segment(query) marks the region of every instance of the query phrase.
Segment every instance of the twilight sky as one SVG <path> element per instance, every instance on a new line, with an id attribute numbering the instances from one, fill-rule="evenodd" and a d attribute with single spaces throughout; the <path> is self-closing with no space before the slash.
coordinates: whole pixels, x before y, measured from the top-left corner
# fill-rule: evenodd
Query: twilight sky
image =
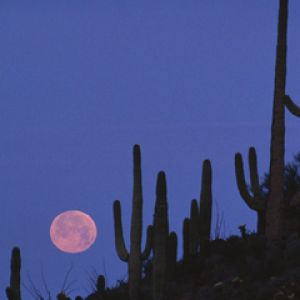
<path id="1" fill-rule="evenodd" d="M 167 173 L 170 228 L 178 233 L 180 256 L 182 247 L 182 220 L 188 215 L 191 198 L 199 198 L 202 160 L 211 158 L 213 169 L 213 200 L 218 203 L 220 213 L 224 214 L 226 236 L 238 233 L 237 227 L 245 222 L 250 230 L 255 229 L 256 215 L 246 207 L 237 190 L 234 172 L 234 153 L 240 151 L 246 159 L 249 146 L 256 146 L 260 175 L 268 170 L 271 115 L 272 109 L 278 1 L 260 0 L 198 0 L 132 1 L 66 0 L 25 1 L 3 0 L 0 5 L 0 196 L 1 201 L 0 220 L 0 298 L 4 298 L 4 291 L 9 281 L 9 264 L 11 248 L 17 244 L 21 249 L 23 283 L 29 285 L 28 274 L 38 288 L 42 289 L 41 268 L 53 295 L 60 290 L 67 270 L 73 265 L 69 281 L 75 280 L 73 294 L 85 296 L 89 293 L 89 277 L 94 271 L 107 274 L 109 286 L 126 276 L 127 265 L 118 259 L 114 246 L 112 203 L 116 199 L 121 199 L 124 231 L 128 238 L 130 221 L 132 190 L 132 146 L 136 143 L 141 145 L 142 157 L 144 200 L 144 231 L 152 219 L 155 196 L 155 182 L 158 171 L 163 170 Z M 93 248 L 81 254 L 65 254 L 54 248 L 49 237 L 49 227 L 53 218 L 64 210 L 79 209 L 91 215 L 97 224 L 99 234 Z M 287 92 L 300 105 L 300 5 L 299 1 L 291 0 L 289 18 Z M 286 161 L 300 150 L 299 130 L 300 121 L 286 113 Z M 24 300 L 33 298 L 23 289 Z"/>

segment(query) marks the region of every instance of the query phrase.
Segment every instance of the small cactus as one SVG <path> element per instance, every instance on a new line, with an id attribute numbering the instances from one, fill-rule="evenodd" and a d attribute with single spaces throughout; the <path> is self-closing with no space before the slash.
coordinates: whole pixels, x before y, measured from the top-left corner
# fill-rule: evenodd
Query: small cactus
<path id="1" fill-rule="evenodd" d="M 57 300 L 71 300 L 71 298 L 67 296 L 64 292 L 60 292 L 57 296 Z"/>
<path id="2" fill-rule="evenodd" d="M 6 290 L 6 294 L 9 300 L 21 300 L 20 278 L 21 263 L 21 259 L 20 250 L 17 246 L 12 249 L 11 262 L 11 270 L 10 281 L 10 285 Z"/>
<path id="3" fill-rule="evenodd" d="M 103 293 L 105 290 L 106 286 L 105 277 L 103 275 L 99 275 L 97 279 L 96 288 L 97 292 L 99 293 Z"/>
<path id="4" fill-rule="evenodd" d="M 247 235 L 246 225 L 244 224 L 245 225 L 240 225 L 238 228 L 240 231 L 242 239 L 246 239 Z"/>

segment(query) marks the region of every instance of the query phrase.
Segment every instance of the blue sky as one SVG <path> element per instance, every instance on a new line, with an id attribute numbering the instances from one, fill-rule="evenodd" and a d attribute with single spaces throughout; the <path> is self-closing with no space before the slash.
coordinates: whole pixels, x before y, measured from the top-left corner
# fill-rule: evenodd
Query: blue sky
<path id="1" fill-rule="evenodd" d="M 199 199 L 202 161 L 207 158 L 212 160 L 213 174 L 213 198 L 224 215 L 226 235 L 238 233 L 237 226 L 246 223 L 249 229 L 255 230 L 256 215 L 246 207 L 237 190 L 234 172 L 234 154 L 240 150 L 246 159 L 249 146 L 256 146 L 260 175 L 268 171 L 271 115 L 272 109 L 278 1 L 201 0 L 131 1 L 65 1 L 2 1 L 0 5 L 0 188 L 1 210 L 0 268 L 2 272 L 0 283 L 2 299 L 9 280 L 9 264 L 11 248 L 16 245 L 21 247 L 23 283 L 28 284 L 28 273 L 38 288 L 42 288 L 41 267 L 54 296 L 61 288 L 66 271 L 73 265 L 70 280 L 76 280 L 72 287 L 76 289 L 73 294 L 87 295 L 89 283 L 88 276 L 94 268 L 100 273 L 106 272 L 110 286 L 126 276 L 126 265 L 118 259 L 114 246 L 112 204 L 115 199 L 121 199 L 123 214 L 123 224 L 127 243 L 130 223 L 132 188 L 132 145 L 141 144 L 142 157 L 144 200 L 144 229 L 151 223 L 154 205 L 156 175 L 161 169 L 167 173 L 170 227 L 178 233 L 180 255 L 182 222 L 189 213 L 190 202 L 194 197 Z M 65 254 L 54 248 L 49 237 L 49 225 L 57 214 L 69 209 L 79 209 L 91 215 L 97 224 L 99 234 L 93 248 L 81 254 Z M 300 103 L 300 51 L 299 28 L 300 2 L 291 0 L 289 18 L 287 91 L 296 103 Z M 300 121 L 286 113 L 286 161 L 300 150 L 299 132 Z M 24 300 L 31 298 L 23 288 Z"/>

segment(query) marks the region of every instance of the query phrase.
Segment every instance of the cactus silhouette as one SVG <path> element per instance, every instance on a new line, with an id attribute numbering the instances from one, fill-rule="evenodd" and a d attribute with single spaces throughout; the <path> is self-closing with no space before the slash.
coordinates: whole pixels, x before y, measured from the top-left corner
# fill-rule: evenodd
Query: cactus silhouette
<path id="1" fill-rule="evenodd" d="M 198 252 L 199 242 L 199 209 L 198 204 L 196 198 L 191 201 L 190 213 L 189 232 L 189 253 L 190 257 L 194 257 L 196 256 Z"/>
<path id="2" fill-rule="evenodd" d="M 105 277 L 103 275 L 99 275 L 97 279 L 96 287 L 97 291 L 97 292 L 102 293 L 105 291 L 106 286 Z"/>
<path id="3" fill-rule="evenodd" d="M 6 287 L 6 291 L 7 299 L 10 300 L 14 300 L 14 294 L 12 288 L 8 287 L 7 289 Z"/>
<path id="4" fill-rule="evenodd" d="M 250 179 L 252 195 L 249 193 L 245 178 L 243 163 L 242 155 L 240 153 L 236 153 L 235 158 L 235 168 L 236 180 L 240 195 L 243 199 L 249 208 L 257 212 L 257 234 L 264 234 L 265 228 L 265 221 L 266 201 L 265 197 L 261 191 L 257 167 L 257 159 L 256 152 L 254 147 L 250 147 L 249 150 L 248 158 L 250 174 Z"/>
<path id="5" fill-rule="evenodd" d="M 270 154 L 270 192 L 267 203 L 266 218 L 266 227 L 265 231 L 269 253 L 272 253 L 272 256 L 280 256 L 282 248 L 284 215 L 284 161 L 285 139 L 285 107 L 293 114 L 300 117 L 300 110 L 286 93 L 285 89 L 286 83 L 286 67 L 287 45 L 287 30 L 288 8 L 288 0 L 280 0 L 277 42 L 276 53 L 275 76 L 275 82 L 272 119 Z"/>
<path id="6" fill-rule="evenodd" d="M 153 300 L 161 300 L 165 299 L 165 292 L 167 277 L 167 250 L 169 233 L 168 210 L 167 195 L 166 178 L 165 173 L 161 171 L 157 176 L 156 197 L 153 230 L 154 228 L 153 245 L 153 270 L 152 274 L 153 286 Z"/>
<path id="7" fill-rule="evenodd" d="M 95 286 L 95 291 L 86 298 L 86 300 L 101 299 L 103 299 L 105 292 L 106 286 L 105 277 L 103 275 L 99 275 L 97 278 L 97 280 Z"/>
<path id="8" fill-rule="evenodd" d="M 10 281 L 10 285 L 6 290 L 6 294 L 8 299 L 11 300 L 21 300 L 20 280 L 21 260 L 20 250 L 17 246 L 12 249 L 11 260 L 11 268 Z"/>
<path id="9" fill-rule="evenodd" d="M 177 236 L 175 232 L 171 232 L 168 237 L 167 254 L 167 275 L 169 280 L 170 280 L 174 277 L 176 268 L 177 258 L 177 247 L 178 245 Z"/>
<path id="10" fill-rule="evenodd" d="M 152 226 L 148 226 L 147 231 L 147 236 L 145 250 L 141 253 L 142 227 L 142 203 L 143 205 L 142 193 L 141 158 L 140 149 L 139 145 L 134 145 L 133 149 L 134 167 L 133 176 L 134 174 L 133 194 L 132 205 L 131 226 L 130 235 L 130 253 L 126 248 L 123 234 L 121 216 L 121 206 L 119 200 L 115 200 L 113 205 L 115 234 L 115 244 L 118 255 L 121 260 L 128 263 L 128 276 L 129 294 L 130 300 L 140 300 L 140 287 L 142 267 L 142 261 L 146 260 L 150 254 L 152 245 L 152 238 L 153 230 Z"/>
<path id="11" fill-rule="evenodd" d="M 58 294 L 57 295 L 57 300 L 71 300 L 71 298 L 66 295 L 62 292 Z"/>
<path id="12" fill-rule="evenodd" d="M 200 255 L 204 256 L 208 255 L 211 232 L 211 226 L 212 204 L 212 171 L 211 164 L 209 160 L 204 160 L 202 168 L 202 180 L 200 198 L 199 226 L 200 246 Z"/>
<path id="13" fill-rule="evenodd" d="M 183 256 L 183 260 L 185 263 L 189 261 L 190 257 L 190 223 L 190 219 L 189 218 L 185 218 L 183 222 Z"/>

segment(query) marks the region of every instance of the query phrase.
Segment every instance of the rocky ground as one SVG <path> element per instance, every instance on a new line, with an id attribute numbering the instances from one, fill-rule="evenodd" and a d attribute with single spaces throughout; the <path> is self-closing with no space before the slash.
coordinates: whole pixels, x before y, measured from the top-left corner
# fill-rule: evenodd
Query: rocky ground
<path id="1" fill-rule="evenodd" d="M 235 236 L 230 237 L 226 240 L 219 239 L 211 242 L 210 255 L 204 259 L 197 257 L 185 262 L 181 261 L 177 263 L 176 270 L 170 279 L 168 283 L 166 300 L 230 300 L 270 300 L 278 300 L 289 299 L 300 300 L 300 238 L 296 235 L 288 239 L 282 260 L 271 263 L 266 263 L 265 254 L 265 242 L 263 238 L 254 234 L 250 234 L 243 238 Z M 100 295 L 91 295 L 88 299 L 110 299 L 127 300 L 127 282 L 119 282 L 115 288 L 107 290 Z M 145 275 L 142 286 L 142 300 L 151 300 L 151 261 L 149 261 L 145 269 Z"/>

